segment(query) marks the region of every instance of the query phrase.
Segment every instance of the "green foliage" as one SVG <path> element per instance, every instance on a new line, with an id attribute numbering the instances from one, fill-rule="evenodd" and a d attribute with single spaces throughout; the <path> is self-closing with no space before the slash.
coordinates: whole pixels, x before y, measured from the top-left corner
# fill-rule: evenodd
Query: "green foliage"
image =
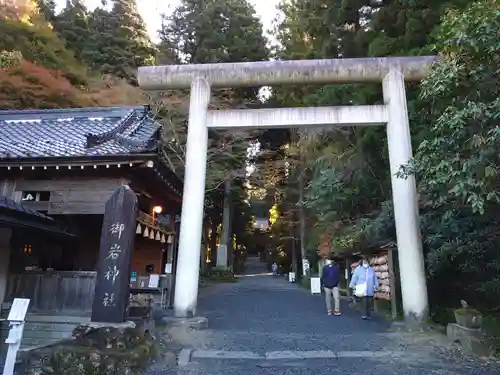
<path id="1" fill-rule="evenodd" d="M 15 369 L 25 375 L 36 373 L 43 375 L 106 375 L 131 374 L 139 374 L 150 362 L 155 357 L 157 352 L 154 339 L 149 333 L 139 329 L 130 329 L 120 330 L 111 328 L 91 329 L 87 327 L 79 327 L 76 333 L 77 337 L 75 341 L 50 347 L 33 350 L 22 357 L 21 362 Z"/>
<path id="2" fill-rule="evenodd" d="M 442 58 L 423 83 L 421 92 L 420 115 L 430 126 L 411 163 L 400 170 L 402 178 L 414 172 L 419 179 L 426 210 L 423 221 L 426 244 L 429 250 L 427 257 L 429 274 L 439 287 L 434 292 L 439 294 L 444 292 L 443 285 L 453 284 L 461 286 L 462 297 L 478 306 L 498 307 L 495 301 L 500 294 L 500 260 L 498 256 L 500 223 L 499 209 L 500 196 L 498 192 L 499 180 L 498 166 L 500 161 L 500 133 L 498 129 L 500 110 L 498 79 L 498 67 L 500 63 L 500 47 L 498 43 L 498 31 L 500 27 L 499 4 L 497 0 L 486 0 L 475 3 L 464 11 L 451 10 L 443 17 L 441 25 L 437 31 L 435 48 L 442 52 Z"/>
<path id="3" fill-rule="evenodd" d="M 55 30 L 58 34 L 65 42 L 68 47 L 73 51 L 78 59 L 87 63 L 91 63 L 91 57 L 87 55 L 90 49 L 94 48 L 95 35 L 93 35 L 94 30 L 90 29 L 89 18 L 89 12 L 81 0 L 72 0 L 66 2 L 66 7 L 56 16 L 52 11 L 49 4 L 44 5 L 44 8 L 49 8 L 43 12 L 48 13 L 47 17 L 53 22 Z"/>
<path id="4" fill-rule="evenodd" d="M 135 0 L 114 0 L 112 9 L 107 18 L 101 17 L 94 22 L 100 27 L 104 27 L 108 32 L 111 31 L 109 37 L 103 38 L 99 38 L 99 46 L 100 51 L 103 52 L 104 62 L 103 72 L 112 74 L 122 78 L 127 78 L 134 82 L 137 67 L 145 65 L 153 65 L 156 51 L 150 40 L 143 20 L 138 12 Z"/>
<path id="5" fill-rule="evenodd" d="M 49 8 L 48 12 L 56 31 L 65 40 L 67 47 L 74 51 L 76 56 L 93 70 L 129 80 L 132 84 L 136 84 L 136 71 L 139 66 L 146 65 L 153 65 L 155 61 L 156 50 L 149 38 L 144 22 L 138 12 L 135 0 L 113 0 L 113 7 L 109 10 L 98 7 L 90 13 L 81 0 L 72 0 L 67 2 L 66 6 L 58 16 L 52 16 Z"/>
<path id="6" fill-rule="evenodd" d="M 381 209 L 372 213 L 368 216 L 362 217 L 357 220 L 350 226 L 345 227 L 336 237 L 333 243 L 333 250 L 338 253 L 346 250 L 361 249 L 374 245 L 381 244 L 395 238 L 395 232 L 394 217 L 392 201 L 387 201 L 382 203 Z"/>
<path id="7" fill-rule="evenodd" d="M 0 51 L 0 69 L 9 69 L 14 67 L 22 63 L 23 59 L 23 58 L 22 54 L 18 51 L 14 51 L 10 52 L 6 51 Z"/>
<path id="8" fill-rule="evenodd" d="M 22 55 L 24 59 L 41 65 L 49 69 L 54 69 L 63 72 L 63 76 L 69 80 L 74 85 L 86 84 L 86 70 L 75 58 L 72 52 L 66 48 L 65 44 L 49 26 L 48 24 L 29 24 L 11 20 L 4 20 L 0 19 L 0 51 L 6 51 L 10 52 L 17 51 Z"/>
<path id="9" fill-rule="evenodd" d="M 56 4 L 55 0 L 37 0 L 36 3 L 38 7 L 40 15 L 47 21 L 51 23 L 53 23 L 56 19 Z"/>
<path id="10" fill-rule="evenodd" d="M 278 59 L 420 55 L 439 52 L 441 59 L 421 85 L 411 84 L 407 86 L 408 107 L 416 157 L 400 171 L 399 177 L 404 178 L 413 173 L 417 176 L 420 195 L 421 221 L 432 302 L 452 306 L 457 303 L 442 297 L 453 292 L 483 308 L 499 308 L 494 301 L 500 294 L 498 241 L 500 201 L 499 184 L 500 133 L 498 129 L 500 115 L 498 82 L 500 13 L 498 0 L 405 1 L 378 2 L 310 1 L 291 0 L 281 3 L 285 19 L 276 26 L 276 35 L 281 43 L 275 54 Z M 396 240 L 391 200 L 390 179 L 384 129 L 379 128 L 361 128 L 354 130 L 310 130 L 301 132 L 287 149 L 286 155 L 292 160 L 290 170 L 303 170 L 307 181 L 303 201 L 308 219 L 307 228 L 307 247 L 311 252 L 327 247 L 338 252 L 348 249 L 360 249 L 385 241 Z M 369 85 L 339 85 L 316 87 L 287 87 L 273 88 L 272 104 L 279 106 L 304 106 L 366 104 L 382 103 L 380 87 Z M 298 189 L 292 181 L 293 173 L 282 173 L 281 180 L 290 191 Z"/>
<path id="11" fill-rule="evenodd" d="M 305 276 L 300 279 L 299 285 L 305 289 L 310 290 L 311 288 L 311 281 L 310 277 Z"/>
<path id="12" fill-rule="evenodd" d="M 498 191 L 499 175 L 497 168 L 499 163 L 500 133 L 498 126 L 500 115 L 500 104 L 498 82 L 498 67 L 500 63 L 500 46 L 497 41 L 500 24 L 500 15 L 493 10 L 498 7 L 497 1 L 483 1 L 475 4 L 464 12 L 449 11 L 443 21 L 438 33 L 436 46 L 442 53 L 442 60 L 437 64 L 423 83 L 422 89 L 423 111 L 432 125 L 427 137 L 419 146 L 412 164 L 406 170 L 417 174 L 422 182 L 423 191 L 434 209 L 445 206 L 452 210 L 459 207 L 468 207 L 475 213 L 484 214 L 488 202 L 500 203 L 500 195 Z"/>
<path id="13" fill-rule="evenodd" d="M 262 34 L 262 25 L 250 3 L 245 0 L 182 0 L 170 17 L 164 16 L 160 37 L 161 41 L 159 46 L 161 58 L 168 62 L 202 63 L 233 62 L 267 60 L 269 53 L 266 46 L 266 41 Z M 258 136 L 255 132 L 243 131 L 220 131 L 210 130 L 208 139 L 206 212 L 212 229 L 211 250 L 214 259 L 216 254 L 215 248 L 217 242 L 215 229 L 221 224 L 222 203 L 224 199 L 223 185 L 227 181 L 231 181 L 232 219 L 231 232 L 236 234 L 237 245 L 230 260 L 234 266 L 240 267 L 239 255 L 242 248 L 252 245 L 251 236 L 249 205 L 244 202 L 246 187 L 242 182 L 246 175 L 248 145 Z M 163 154 L 172 170 L 182 178 L 184 172 L 187 132 L 188 108 L 187 92 L 179 91 L 158 94 L 155 98 L 158 116 L 164 124 L 162 143 Z M 242 108 L 258 103 L 258 90 L 254 88 L 213 90 L 211 109 Z M 225 239 L 219 237 L 219 241 L 225 242 Z"/>
<path id="14" fill-rule="evenodd" d="M 191 63 L 257 61 L 267 59 L 268 53 L 262 31 L 262 24 L 256 15 L 253 7 L 245 0 L 210 0 L 206 1 L 192 0 L 182 0 L 181 5 L 176 8 L 172 16 L 165 17 L 165 22 L 160 33 L 162 40 L 170 45 L 179 54 Z"/>
<path id="15" fill-rule="evenodd" d="M 160 47 L 167 59 L 180 60 L 191 63 L 235 62 L 261 60 L 266 60 L 269 54 L 266 45 L 266 41 L 262 34 L 262 24 L 255 14 L 254 8 L 245 0 L 233 0 L 229 1 L 215 0 L 204 1 L 194 0 L 183 0 L 170 17 L 165 16 L 160 34 L 161 40 Z M 231 174 L 235 177 L 243 177 L 245 173 L 246 152 L 250 141 L 254 139 L 256 135 L 246 132 L 237 132 L 209 131 L 208 174 L 207 184 L 210 189 L 218 188 Z M 164 141 L 164 154 L 173 170 L 177 173 L 183 174 L 187 131 L 187 95 L 183 92 L 160 94 L 158 98 L 158 114 L 165 122 Z M 213 93 L 212 106 L 216 109 L 231 107 L 244 107 L 257 101 L 257 89 L 230 90 L 218 90 Z"/>
<path id="16" fill-rule="evenodd" d="M 207 281 L 225 283 L 234 283 L 238 281 L 233 272 L 229 270 L 215 267 L 215 268 L 210 269 L 206 274 L 202 275 L 202 279 L 206 280 Z"/>
<path id="17" fill-rule="evenodd" d="M 312 180 L 305 198 L 304 204 L 306 208 L 315 209 L 319 223 L 324 224 L 329 223 L 341 219 L 343 215 L 350 211 L 343 206 L 348 200 L 349 195 L 356 194 L 349 189 L 341 178 L 337 170 L 333 168 L 319 168 L 314 171 L 315 175 Z"/>
<path id="18" fill-rule="evenodd" d="M 253 6 L 246 0 L 183 0 L 170 17 L 164 16 L 164 22 L 160 34 L 163 48 L 169 51 L 173 51 L 183 60 L 190 63 L 261 61 L 267 59 L 269 54 L 266 45 L 266 40 L 263 35 L 262 24 L 256 15 Z M 259 89 L 237 89 L 236 91 L 243 98 L 255 101 Z"/>

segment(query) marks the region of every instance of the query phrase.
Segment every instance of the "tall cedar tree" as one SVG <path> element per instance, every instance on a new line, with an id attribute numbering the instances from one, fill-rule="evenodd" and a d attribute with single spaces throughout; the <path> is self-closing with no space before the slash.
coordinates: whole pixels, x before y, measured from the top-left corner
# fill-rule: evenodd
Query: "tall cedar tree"
<path id="1" fill-rule="evenodd" d="M 67 47 L 71 49 L 79 60 L 84 62 L 91 66 L 92 66 L 92 51 L 95 46 L 93 42 L 95 38 L 92 31 L 89 27 L 89 12 L 81 0 L 67 0 L 66 6 L 61 12 L 53 21 L 54 28 L 60 37 L 65 40 Z"/>
<path id="2" fill-rule="evenodd" d="M 178 56 L 188 63 L 202 63 L 260 61 L 268 59 L 269 52 L 266 47 L 266 40 L 263 36 L 263 30 L 262 25 L 252 5 L 247 0 L 182 0 L 180 6 L 176 8 L 171 17 L 164 17 L 164 22 L 160 34 L 163 44 L 176 51 Z M 255 100 L 257 95 L 257 89 L 243 90 L 242 94 L 246 99 Z"/>
<path id="3" fill-rule="evenodd" d="M 94 71 L 112 75 L 129 80 L 132 84 L 136 84 L 136 73 L 139 66 L 154 64 L 156 51 L 148 36 L 145 24 L 138 12 L 135 0 L 114 0 L 111 10 L 98 7 L 90 13 L 81 0 L 68 0 L 65 9 L 55 18 L 54 25 L 56 30 L 66 42 L 67 46 L 72 49 L 77 57 L 83 61 Z"/>
<path id="4" fill-rule="evenodd" d="M 140 66 L 154 64 L 154 58 L 156 51 L 149 38 L 145 24 L 137 9 L 136 0 L 115 0 L 110 15 L 110 26 L 113 27 L 112 38 L 108 41 L 112 43 L 108 47 L 106 55 L 108 63 L 113 69 L 104 73 L 110 73 L 119 77 L 129 79 L 133 82 L 135 82 L 136 69 Z"/>
<path id="5" fill-rule="evenodd" d="M 267 60 L 269 56 L 261 23 L 250 3 L 245 0 L 183 0 L 170 17 L 164 17 L 163 27 L 160 32 L 161 41 L 160 48 L 161 53 L 167 56 L 172 56 L 172 51 L 184 63 L 223 63 Z M 210 218 L 212 231 L 211 242 L 212 254 L 215 254 L 215 236 L 221 217 L 223 195 L 218 189 L 226 180 L 230 181 L 245 174 L 246 152 L 250 142 L 255 136 L 245 132 L 223 132 L 209 131 L 209 143 L 207 177 L 207 185 L 211 192 L 207 196 L 207 213 Z M 185 142 L 187 113 L 185 111 L 179 115 L 179 105 L 175 108 L 169 107 L 168 115 L 170 118 L 164 132 L 164 149 L 168 159 L 180 161 L 181 165 L 176 170 L 183 170 L 183 159 Z M 235 90 L 212 90 L 213 97 L 212 104 L 215 108 L 242 107 L 258 102 L 258 88 L 250 88 Z M 240 231 L 237 237 L 241 240 L 241 229 L 247 227 L 248 221 L 241 223 L 247 216 L 235 215 L 232 223 L 233 231 Z M 237 201 L 241 199 L 242 186 L 234 180 L 232 196 Z M 172 118 L 173 114 L 178 118 Z"/>
<path id="6" fill-rule="evenodd" d="M 187 63 L 203 63 L 252 61 L 267 60 L 269 54 L 266 45 L 266 40 L 263 35 L 262 25 L 253 8 L 246 0 L 183 0 L 170 17 L 164 16 L 163 26 L 160 32 L 162 52 L 171 55 L 173 51 L 178 59 Z M 247 134 L 235 133 L 210 132 L 209 169 L 213 178 L 209 177 L 210 185 L 217 186 L 226 178 L 231 169 L 241 169 L 244 165 L 249 138 Z M 186 130 L 187 110 L 178 104 L 159 114 L 170 117 L 164 132 L 166 153 L 172 161 L 173 169 L 182 173 Z M 244 106 L 257 101 L 257 89 L 213 91 L 215 107 Z"/>

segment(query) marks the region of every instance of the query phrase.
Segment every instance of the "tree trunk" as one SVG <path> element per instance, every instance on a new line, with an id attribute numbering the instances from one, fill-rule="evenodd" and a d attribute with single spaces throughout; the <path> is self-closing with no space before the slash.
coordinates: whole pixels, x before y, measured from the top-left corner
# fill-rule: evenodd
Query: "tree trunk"
<path id="1" fill-rule="evenodd" d="M 208 221 L 204 221 L 203 225 L 202 244 L 202 251 L 200 269 L 202 274 L 205 274 L 207 270 L 207 261 L 206 263 L 207 258 L 209 243 L 208 230 L 209 226 L 208 225 Z"/>
<path id="2" fill-rule="evenodd" d="M 304 174 L 305 170 L 302 168 L 299 178 L 299 215 L 300 235 L 299 233 L 300 239 L 300 247 L 302 263 L 302 276 L 307 276 L 309 267 L 303 265 L 308 265 L 308 263 L 305 245 L 305 235 L 306 231 L 305 224 L 305 212 L 303 204 L 304 196 Z"/>
<path id="3" fill-rule="evenodd" d="M 222 232 L 221 239 L 217 253 L 217 267 L 226 268 L 228 267 L 228 255 L 230 250 L 230 246 L 231 222 L 231 179 L 225 180 L 224 193 L 223 213 L 222 226 Z"/>
<path id="4" fill-rule="evenodd" d="M 218 224 L 217 220 L 215 218 L 211 218 L 211 223 L 210 246 L 211 254 L 210 252 L 211 258 L 211 263 L 212 265 L 216 264 L 217 258 L 217 239 L 218 233 L 217 235 Z"/>
<path id="5" fill-rule="evenodd" d="M 295 233 L 295 229 L 294 222 L 295 216 L 292 211 L 291 215 L 290 226 L 290 233 L 292 244 L 291 242 L 292 249 L 291 247 L 292 265 L 292 272 L 296 273 L 295 274 L 296 279 L 297 277 L 298 266 L 297 257 L 297 247 Z"/>

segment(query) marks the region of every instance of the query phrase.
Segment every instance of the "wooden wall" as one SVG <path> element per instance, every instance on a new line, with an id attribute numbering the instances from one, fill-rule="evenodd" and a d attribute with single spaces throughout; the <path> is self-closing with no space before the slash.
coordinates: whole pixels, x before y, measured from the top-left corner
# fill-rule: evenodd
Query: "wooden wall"
<path id="1" fill-rule="evenodd" d="M 70 310 L 84 312 L 91 310 L 93 300 L 96 278 L 96 272 L 59 272 L 61 271 L 49 272 L 28 271 L 20 273 L 13 273 L 9 275 L 8 284 L 5 301 L 12 302 L 14 298 L 30 298 L 29 311 L 35 312 L 40 311 L 47 312 L 62 311 L 66 311 Z"/>
<path id="2" fill-rule="evenodd" d="M 122 178 L 67 178 L 65 179 L 41 180 L 18 180 L 12 181 L 4 180 L 0 185 L 0 194 L 17 201 L 21 201 L 21 195 L 23 191 L 50 192 L 50 200 L 46 202 L 23 201 L 22 203 L 27 207 L 40 211 L 45 211 L 50 215 L 98 214 L 103 214 L 105 204 L 112 193 L 120 184 L 129 182 Z"/>

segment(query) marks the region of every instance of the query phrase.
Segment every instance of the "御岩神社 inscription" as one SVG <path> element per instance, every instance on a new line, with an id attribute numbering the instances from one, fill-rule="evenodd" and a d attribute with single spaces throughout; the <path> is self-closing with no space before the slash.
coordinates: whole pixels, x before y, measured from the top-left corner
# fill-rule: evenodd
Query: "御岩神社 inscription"
<path id="1" fill-rule="evenodd" d="M 125 319 L 125 312 L 129 296 L 129 281 L 131 254 L 135 238 L 135 227 L 137 215 L 137 198 L 135 194 L 128 186 L 123 185 L 117 188 L 106 203 L 101 235 L 100 247 L 96 286 L 91 318 L 91 322 L 123 323 Z"/>

